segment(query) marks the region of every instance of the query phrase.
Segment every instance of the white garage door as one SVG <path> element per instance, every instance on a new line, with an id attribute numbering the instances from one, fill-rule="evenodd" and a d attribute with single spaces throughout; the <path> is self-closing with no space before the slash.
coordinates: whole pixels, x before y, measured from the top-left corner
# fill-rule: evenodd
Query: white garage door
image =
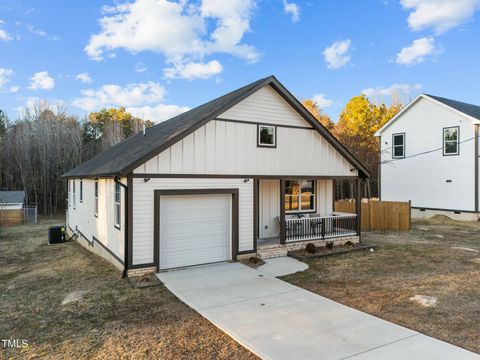
<path id="1" fill-rule="evenodd" d="M 164 269 L 203 264 L 231 260 L 231 194 L 212 194 L 210 195 L 165 195 L 160 197 L 160 269 Z"/>

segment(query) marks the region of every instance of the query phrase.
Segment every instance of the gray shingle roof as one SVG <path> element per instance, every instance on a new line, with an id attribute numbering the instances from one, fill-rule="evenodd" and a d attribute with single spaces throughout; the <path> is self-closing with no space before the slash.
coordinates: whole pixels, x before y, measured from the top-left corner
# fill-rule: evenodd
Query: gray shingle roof
<path id="1" fill-rule="evenodd" d="M 0 191 L 0 204 L 19 204 L 24 202 L 25 196 L 25 192 L 23 191 Z"/>
<path id="2" fill-rule="evenodd" d="M 479 120 L 480 120 L 480 106 L 472 104 L 462 102 L 442 97 L 432 95 L 428 94 L 424 94 L 427 96 L 433 99 L 443 103 L 463 113 Z"/>
<path id="3" fill-rule="evenodd" d="M 295 97 L 272 75 L 254 82 L 172 118 L 156 125 L 146 130 L 146 134 L 138 133 L 126 139 L 82 164 L 62 175 L 69 178 L 122 176 L 127 175 L 140 165 L 179 141 L 184 137 L 224 112 L 259 89 L 267 85 L 271 85 L 293 107 L 338 151 L 365 176 L 370 176 L 368 170 L 330 133 L 325 129 Z"/>

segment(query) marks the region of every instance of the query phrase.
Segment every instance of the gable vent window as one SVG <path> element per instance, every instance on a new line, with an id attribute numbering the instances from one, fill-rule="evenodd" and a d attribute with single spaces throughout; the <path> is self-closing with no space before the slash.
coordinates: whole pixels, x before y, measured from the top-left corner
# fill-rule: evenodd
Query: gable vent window
<path id="1" fill-rule="evenodd" d="M 459 153 L 459 128 L 458 126 L 456 127 L 448 127 L 443 129 L 443 155 L 447 156 L 450 155 L 458 155 Z"/>
<path id="2" fill-rule="evenodd" d="M 398 134 L 393 134 L 392 139 L 392 158 L 404 158 L 405 156 L 405 133 L 400 133 Z"/>
<path id="3" fill-rule="evenodd" d="M 266 147 L 275 148 L 276 146 L 276 126 L 268 125 L 263 125 L 259 124 L 257 128 L 257 146 L 260 147 Z"/>

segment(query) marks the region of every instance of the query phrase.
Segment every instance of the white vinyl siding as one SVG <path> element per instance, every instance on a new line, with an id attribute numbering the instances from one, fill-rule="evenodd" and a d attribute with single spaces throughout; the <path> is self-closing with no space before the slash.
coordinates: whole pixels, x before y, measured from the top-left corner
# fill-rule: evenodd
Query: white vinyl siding
<path id="1" fill-rule="evenodd" d="M 72 197 L 73 209 L 76 209 L 76 180 L 72 180 L 72 184 L 73 188 Z"/>
<path id="2" fill-rule="evenodd" d="M 311 127 L 311 125 L 294 109 L 270 86 L 265 86 L 256 92 L 234 106 L 222 114 L 218 116 L 219 118 L 246 121 L 257 123 L 294 126 Z"/>
<path id="3" fill-rule="evenodd" d="M 357 176 L 357 172 L 349 162 L 337 151 L 315 130 L 277 127 L 276 135 L 277 147 L 273 148 L 257 147 L 257 124 L 236 123 L 213 120 L 136 169 L 133 173 L 188 174 L 261 175 L 294 175 Z"/>
<path id="4" fill-rule="evenodd" d="M 67 224 L 73 231 L 77 230 L 84 234 L 90 242 L 93 236 L 99 240 L 121 259 L 123 259 L 124 249 L 124 232 L 114 228 L 114 193 L 115 183 L 113 179 L 98 179 L 98 218 L 95 217 L 95 180 L 91 179 L 83 179 L 84 200 L 82 206 L 77 207 L 71 206 L 67 211 Z M 124 206 L 122 202 L 120 211 L 121 217 L 121 223 L 124 219 Z M 73 193 L 76 180 L 69 180 Z M 121 181 L 126 183 L 127 179 L 122 177 Z M 122 267 L 117 262 L 116 267 Z M 74 197 L 72 193 L 72 205 Z"/>
<path id="5" fill-rule="evenodd" d="M 153 263 L 154 229 L 154 190 L 159 189 L 214 189 L 218 188 L 239 189 L 239 251 L 253 250 L 253 180 L 251 179 L 244 183 L 244 179 L 184 178 L 152 178 L 145 183 L 143 178 L 133 178 L 133 217 L 132 221 L 133 243 L 133 264 L 142 264 Z"/>
<path id="6" fill-rule="evenodd" d="M 406 201 L 411 200 L 413 207 L 474 211 L 474 205 L 474 128 L 472 121 L 454 111 L 425 98 L 421 98 L 408 109 L 394 122 L 382 132 L 380 141 L 382 153 L 381 176 L 381 194 L 382 200 L 391 201 Z M 472 138 L 471 142 L 466 142 L 462 144 L 459 156 L 443 156 L 443 128 L 457 126 L 462 140 Z M 396 133 L 405 133 L 408 144 L 408 156 L 404 159 L 392 159 L 392 136 Z"/>
<path id="7" fill-rule="evenodd" d="M 259 183 L 259 236 L 261 238 L 279 237 L 280 227 L 277 217 L 280 217 L 280 180 L 267 180 L 261 179 Z"/>

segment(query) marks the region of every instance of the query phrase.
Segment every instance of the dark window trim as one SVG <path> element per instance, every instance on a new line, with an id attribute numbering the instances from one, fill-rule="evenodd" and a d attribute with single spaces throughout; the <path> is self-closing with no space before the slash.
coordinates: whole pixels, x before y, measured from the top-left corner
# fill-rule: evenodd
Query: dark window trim
<path id="1" fill-rule="evenodd" d="M 442 130 L 442 150 L 443 156 L 456 156 L 460 155 L 460 126 L 452 126 L 448 127 L 443 127 Z M 450 129 L 452 129 L 455 128 L 457 129 L 457 152 L 455 153 L 447 153 L 445 152 L 446 148 L 445 143 L 445 130 Z"/>
<path id="2" fill-rule="evenodd" d="M 72 185 L 72 202 L 73 206 L 72 206 L 75 211 L 76 207 L 76 180 L 73 180 Z"/>
<path id="3" fill-rule="evenodd" d="M 256 133 L 257 139 L 257 147 L 264 148 L 269 148 L 276 149 L 277 147 L 277 126 L 273 124 L 257 123 L 257 135 Z M 261 144 L 260 141 L 260 126 L 269 127 L 273 127 L 274 129 L 274 145 Z"/>
<path id="4" fill-rule="evenodd" d="M 308 178 L 304 178 L 302 179 L 285 179 L 285 181 L 299 181 L 299 182 L 303 180 L 309 181 L 313 181 L 313 185 L 314 189 L 313 191 L 314 199 L 314 209 L 304 210 L 288 210 L 288 212 L 285 208 L 285 214 L 288 215 L 295 215 L 299 214 L 316 213 L 317 211 L 317 179 Z M 285 191 L 285 197 L 288 195 Z M 299 195 L 301 198 L 301 193 Z"/>
<path id="5" fill-rule="evenodd" d="M 122 202 L 121 195 L 121 186 L 116 182 L 115 181 L 114 190 L 114 227 L 119 230 L 121 230 L 121 206 Z M 118 205 L 119 203 L 120 209 L 118 223 L 117 225 L 116 220 L 115 218 L 117 213 L 116 209 L 117 203 L 116 198 L 117 190 L 117 186 L 119 190 L 119 200 Z"/>
<path id="6" fill-rule="evenodd" d="M 154 190 L 154 261 L 157 271 L 160 271 L 160 265 L 159 261 L 160 257 L 160 197 L 167 195 L 204 195 L 227 194 L 231 194 L 232 198 L 231 204 L 232 208 L 231 219 L 231 252 L 232 260 L 235 261 L 239 252 L 239 188 L 218 188 L 212 189 L 203 188 L 201 189 Z"/>
<path id="7" fill-rule="evenodd" d="M 83 181 L 84 180 L 80 179 L 79 192 L 79 202 L 82 203 L 83 203 Z"/>
<path id="8" fill-rule="evenodd" d="M 400 132 L 402 133 L 396 133 L 392 134 L 392 159 L 400 159 L 405 158 L 406 150 L 406 133 L 404 132 Z M 395 156 L 395 145 L 394 140 L 395 136 L 399 136 L 397 135 L 402 135 L 403 137 L 403 155 L 401 156 Z"/>
<path id="9" fill-rule="evenodd" d="M 98 218 L 98 180 L 94 180 L 94 217 L 97 218 Z"/>

